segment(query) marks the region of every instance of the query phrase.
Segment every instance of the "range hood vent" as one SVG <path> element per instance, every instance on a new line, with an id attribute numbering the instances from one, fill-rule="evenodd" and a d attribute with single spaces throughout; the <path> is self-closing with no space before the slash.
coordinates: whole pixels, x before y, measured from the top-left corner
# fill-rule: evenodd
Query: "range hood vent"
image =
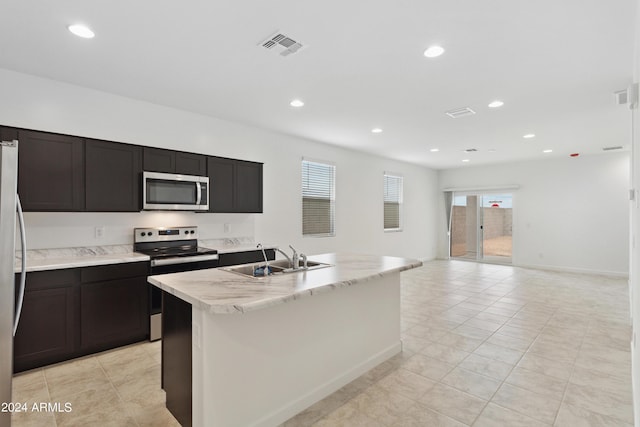
<path id="1" fill-rule="evenodd" d="M 463 108 L 459 108 L 451 110 L 445 112 L 445 114 L 452 118 L 458 118 L 476 114 L 474 110 L 473 110 L 469 107 L 461 107 Z"/>
<path id="2" fill-rule="evenodd" d="M 287 56 L 298 52 L 305 47 L 303 44 L 284 34 L 280 32 L 276 32 L 276 33 L 260 43 L 259 45 L 268 50 L 272 50 L 278 52 L 282 56 Z"/>
<path id="3" fill-rule="evenodd" d="M 619 150 L 623 148 L 623 146 L 611 146 L 609 147 L 603 147 L 602 150 L 605 151 Z"/>

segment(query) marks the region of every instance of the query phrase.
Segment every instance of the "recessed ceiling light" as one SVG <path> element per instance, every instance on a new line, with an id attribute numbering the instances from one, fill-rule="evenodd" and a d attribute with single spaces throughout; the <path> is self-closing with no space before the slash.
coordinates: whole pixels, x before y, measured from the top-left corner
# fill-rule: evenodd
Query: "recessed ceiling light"
<path id="1" fill-rule="evenodd" d="M 463 159 L 462 162 L 470 162 L 470 159 Z"/>
<path id="2" fill-rule="evenodd" d="M 373 133 L 378 134 L 383 132 L 383 129 L 379 128 L 374 128 L 370 131 Z"/>
<path id="3" fill-rule="evenodd" d="M 429 58 L 433 58 L 437 57 L 441 55 L 445 52 L 445 49 L 440 46 L 436 45 L 434 45 L 427 48 L 424 52 L 424 56 Z"/>
<path id="4" fill-rule="evenodd" d="M 551 149 L 546 149 L 542 151 L 544 152 L 542 153 L 550 153 L 554 151 Z"/>
<path id="5" fill-rule="evenodd" d="M 430 149 L 430 152 L 439 152 L 439 149 L 437 148 L 434 148 Z"/>
<path id="6" fill-rule="evenodd" d="M 523 138 L 528 139 L 534 138 L 535 136 L 535 134 L 529 133 L 531 134 L 527 134 L 523 135 Z"/>
<path id="7" fill-rule="evenodd" d="M 489 109 L 490 108 L 496 108 L 500 107 L 504 105 L 504 102 L 499 100 L 495 100 L 488 104 Z"/>
<path id="8" fill-rule="evenodd" d="M 298 108 L 303 106 L 305 105 L 303 101 L 298 99 L 295 99 L 290 102 L 290 106 Z"/>
<path id="9" fill-rule="evenodd" d="M 70 25 L 68 26 L 68 30 L 75 35 L 84 38 L 91 38 L 95 37 L 95 34 L 91 29 L 84 25 L 78 24 L 73 24 L 75 25 Z"/>

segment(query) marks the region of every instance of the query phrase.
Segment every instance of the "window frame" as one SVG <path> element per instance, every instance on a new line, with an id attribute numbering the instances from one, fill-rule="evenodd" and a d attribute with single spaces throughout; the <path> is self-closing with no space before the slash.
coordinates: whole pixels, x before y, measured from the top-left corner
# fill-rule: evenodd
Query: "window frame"
<path id="1" fill-rule="evenodd" d="M 398 173 L 385 171 L 383 173 L 383 228 L 384 232 L 399 232 L 403 231 L 404 225 L 403 217 L 404 207 L 404 176 Z M 397 200 L 396 200 L 398 207 L 398 216 L 397 214 L 398 222 L 397 227 L 386 227 L 387 220 L 386 209 L 388 194 L 388 186 L 392 180 L 399 184 L 396 189 L 397 195 Z"/>
<path id="2" fill-rule="evenodd" d="M 336 210 L 335 206 L 336 202 L 336 166 L 334 163 L 327 161 L 303 157 L 301 163 L 301 195 L 300 199 L 301 207 L 301 227 L 302 237 L 313 237 L 317 238 L 326 237 L 335 237 L 336 233 L 336 216 L 335 214 Z M 329 195 L 327 199 L 329 202 L 329 217 L 327 222 L 329 228 L 328 232 L 309 232 L 305 233 L 305 181 L 309 182 L 305 178 L 305 164 L 313 164 L 330 169 L 329 188 L 323 188 L 319 191 L 328 191 Z"/>

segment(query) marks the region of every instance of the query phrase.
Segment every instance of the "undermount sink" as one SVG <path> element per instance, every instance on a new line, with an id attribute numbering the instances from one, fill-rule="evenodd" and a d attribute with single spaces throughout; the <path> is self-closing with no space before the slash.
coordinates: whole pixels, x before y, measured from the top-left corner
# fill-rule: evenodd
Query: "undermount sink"
<path id="1" fill-rule="evenodd" d="M 268 262 L 271 270 L 271 275 L 277 275 L 303 272 L 331 266 L 333 265 L 329 264 L 312 261 L 308 261 L 306 269 L 303 265 L 302 261 L 300 261 L 298 269 L 290 268 L 290 264 L 288 260 L 277 260 Z M 263 262 L 258 264 L 255 264 L 232 267 L 223 267 L 222 270 L 242 275 L 246 277 L 257 278 L 262 278 L 266 276 L 255 275 L 255 270 L 266 265 Z"/>

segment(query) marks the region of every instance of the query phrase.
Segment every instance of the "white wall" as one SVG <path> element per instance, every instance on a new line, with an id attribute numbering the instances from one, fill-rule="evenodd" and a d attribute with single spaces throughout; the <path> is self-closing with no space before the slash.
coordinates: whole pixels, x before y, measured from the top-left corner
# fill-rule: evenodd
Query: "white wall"
<path id="1" fill-rule="evenodd" d="M 627 275 L 629 263 L 628 245 L 629 239 L 628 206 L 629 152 L 622 152 L 572 158 L 558 158 L 481 167 L 468 167 L 439 171 L 439 188 L 471 188 L 519 185 L 519 189 L 513 191 L 513 264 L 519 266 L 531 266 L 566 270 Z M 447 246 L 443 199 L 441 195 L 438 257 L 446 257 Z"/>
<path id="2" fill-rule="evenodd" d="M 180 225 L 199 225 L 202 238 L 239 237 L 253 237 L 258 241 L 285 247 L 289 244 L 308 254 L 332 251 L 344 251 L 405 256 L 426 259 L 434 259 L 436 248 L 435 226 L 437 215 L 434 203 L 437 193 L 437 176 L 435 171 L 416 166 L 230 122 L 27 75 L 0 69 L 0 91 L 3 101 L 0 105 L 0 124 L 136 144 L 174 149 L 241 159 L 264 162 L 264 214 L 88 213 L 30 213 L 26 218 L 30 248 L 45 248 L 90 245 L 131 243 L 133 226 Z M 300 163 L 303 156 L 335 163 L 337 167 L 336 238 L 301 238 Z M 382 176 L 385 170 L 400 172 L 405 176 L 405 229 L 399 233 L 383 233 Z M 106 236 L 100 240 L 94 237 L 94 226 L 105 226 Z M 225 222 L 232 228 L 228 234 L 223 231 Z"/>

